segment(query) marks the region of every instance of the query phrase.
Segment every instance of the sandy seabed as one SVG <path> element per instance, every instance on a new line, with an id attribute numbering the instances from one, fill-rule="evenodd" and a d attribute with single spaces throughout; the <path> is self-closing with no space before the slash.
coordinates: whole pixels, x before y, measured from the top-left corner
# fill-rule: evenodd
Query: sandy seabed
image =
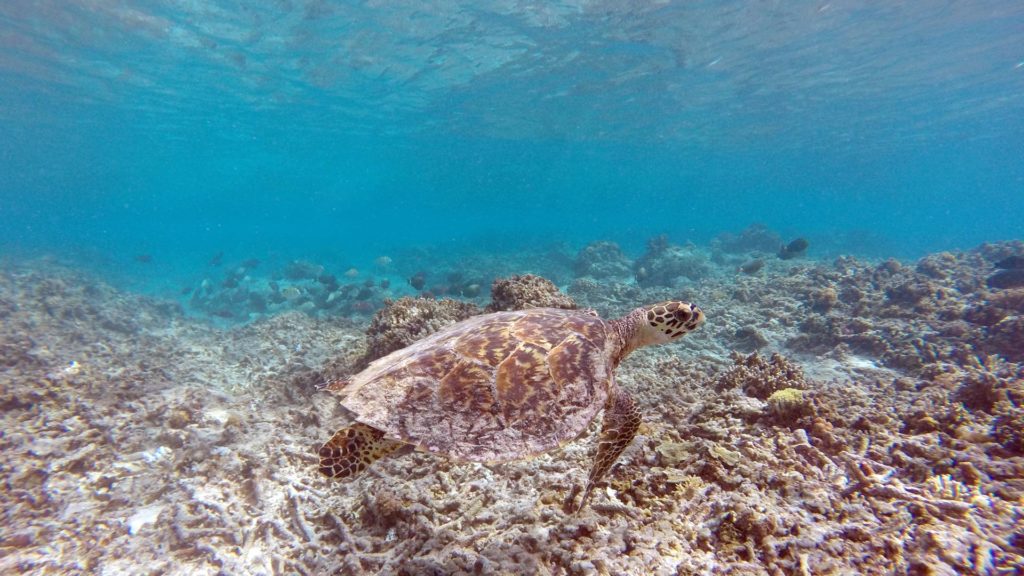
<path id="1" fill-rule="evenodd" d="M 349 419 L 335 399 L 316 389 L 327 373 L 341 371 L 365 350 L 365 323 L 290 312 L 227 330 L 184 315 L 178 305 L 122 292 L 73 270 L 41 262 L 6 262 L 0 275 L 0 467 L 4 521 L 0 526 L 0 573 L 70 574 L 1020 574 L 1024 558 L 1024 288 L 990 289 L 984 284 L 996 259 L 1024 251 L 1020 243 L 1003 243 L 961 253 L 936 253 L 917 262 L 772 261 L 756 274 L 712 274 L 684 289 L 707 312 L 707 325 L 680 343 L 637 352 L 618 369 L 619 384 L 635 393 L 647 418 L 640 434 L 582 513 L 565 511 L 589 470 L 598 423 L 577 442 L 533 460 L 493 466 L 454 463 L 421 453 L 382 461 L 354 481 L 334 482 L 316 473 L 316 448 Z M 677 291 L 609 282 L 577 281 L 567 290 L 579 303 L 608 315 L 676 295 Z"/>

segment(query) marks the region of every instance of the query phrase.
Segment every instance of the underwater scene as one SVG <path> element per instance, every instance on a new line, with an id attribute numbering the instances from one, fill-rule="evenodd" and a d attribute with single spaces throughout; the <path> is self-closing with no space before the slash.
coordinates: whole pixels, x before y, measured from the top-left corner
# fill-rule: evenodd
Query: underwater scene
<path id="1" fill-rule="evenodd" d="M 325 0 L 4 0 L 0 10 L 0 574 L 133 575 L 1007 575 L 1024 573 L 1024 4 L 1016 0 L 915 1 L 636 0 L 354 2 Z"/>

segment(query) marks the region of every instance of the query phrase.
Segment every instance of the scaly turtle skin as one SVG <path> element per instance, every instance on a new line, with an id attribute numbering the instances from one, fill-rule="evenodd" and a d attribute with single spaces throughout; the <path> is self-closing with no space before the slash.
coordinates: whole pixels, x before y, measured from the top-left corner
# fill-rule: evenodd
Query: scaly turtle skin
<path id="1" fill-rule="evenodd" d="M 579 436 L 601 409 L 605 410 L 599 448 L 579 507 L 583 506 L 593 488 L 633 438 L 640 424 L 640 415 L 632 396 L 617 387 L 612 372 L 629 353 L 642 346 L 670 342 L 699 327 L 705 316 L 699 308 L 686 302 L 670 301 L 636 309 L 618 320 L 604 321 L 592 311 L 539 308 L 477 316 L 455 324 L 371 363 L 368 368 L 350 379 L 328 384 L 327 389 L 341 397 L 343 406 L 354 414 L 356 423 L 340 430 L 319 450 L 321 474 L 340 479 L 361 472 L 374 461 L 407 446 L 463 461 L 500 462 L 529 457 L 553 449 Z"/>

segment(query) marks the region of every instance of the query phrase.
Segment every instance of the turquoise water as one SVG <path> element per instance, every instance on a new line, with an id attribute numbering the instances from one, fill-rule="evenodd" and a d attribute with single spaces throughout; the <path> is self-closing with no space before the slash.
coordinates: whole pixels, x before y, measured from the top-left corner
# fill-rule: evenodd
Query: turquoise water
<path id="1" fill-rule="evenodd" d="M 652 235 L 704 244 L 718 234 L 761 222 L 786 237 L 807 236 L 820 255 L 843 252 L 905 257 L 1022 236 L 1024 210 L 1024 6 L 1018 1 L 869 3 L 855 2 L 465 2 L 395 3 L 8 0 L 0 6 L 0 247 L 7 254 L 51 254 L 129 278 L 142 254 L 164 278 L 185 278 L 219 252 L 228 260 L 308 258 L 365 267 L 377 256 L 414 248 L 506 251 L 561 242 L 575 247 L 606 238 L 637 254 Z"/>

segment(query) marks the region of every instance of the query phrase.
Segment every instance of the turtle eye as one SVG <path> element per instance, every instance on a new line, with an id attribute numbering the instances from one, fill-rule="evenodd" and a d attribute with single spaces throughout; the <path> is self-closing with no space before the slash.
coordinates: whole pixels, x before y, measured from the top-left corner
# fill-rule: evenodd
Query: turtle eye
<path id="1" fill-rule="evenodd" d="M 690 312 L 684 308 L 680 308 L 675 311 L 674 315 L 677 320 L 681 322 L 687 321 L 690 317 Z"/>

